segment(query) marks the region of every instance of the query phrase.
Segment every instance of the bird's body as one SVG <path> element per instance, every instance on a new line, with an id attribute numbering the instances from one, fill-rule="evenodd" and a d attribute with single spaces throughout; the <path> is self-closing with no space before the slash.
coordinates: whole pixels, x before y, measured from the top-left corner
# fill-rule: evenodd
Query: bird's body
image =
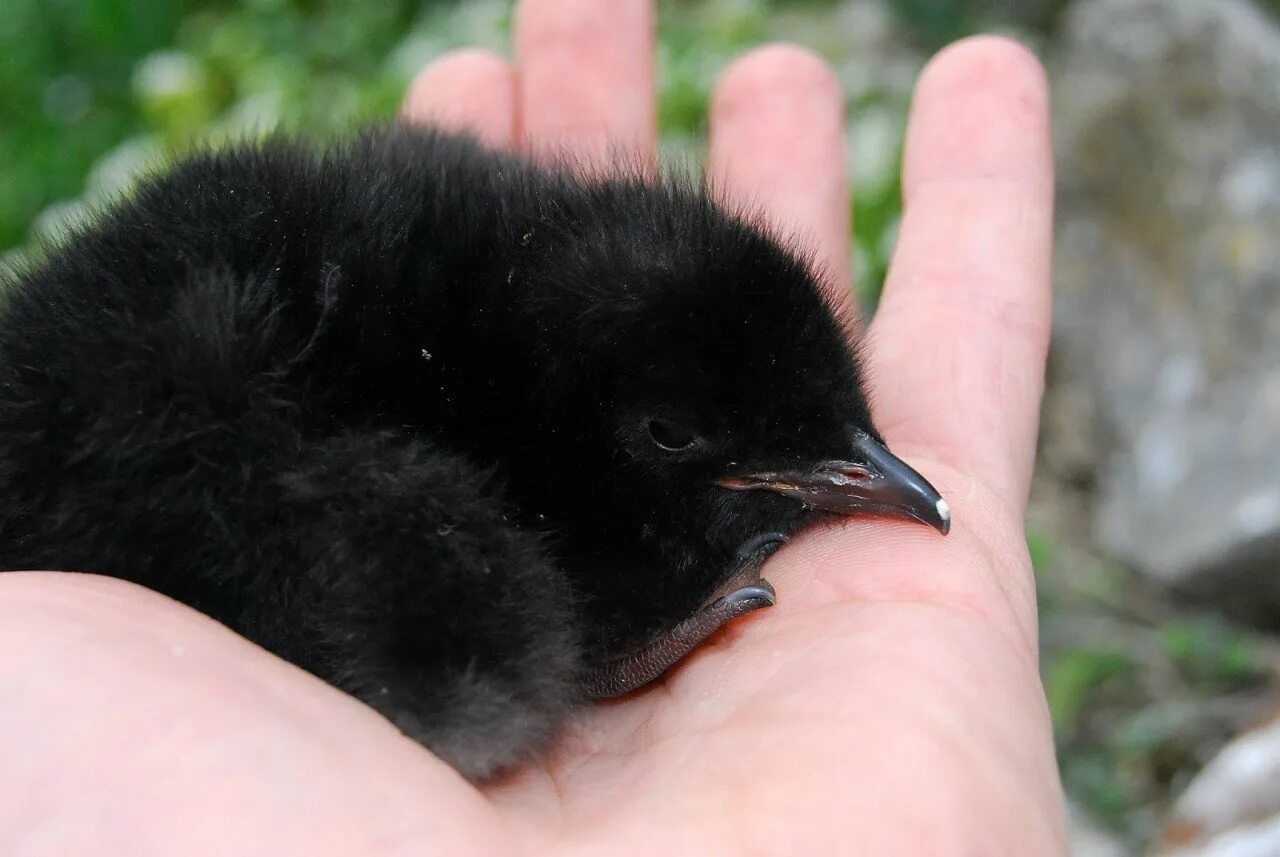
<path id="1" fill-rule="evenodd" d="M 469 775 L 485 777 L 541 746 L 599 673 L 687 618 L 745 569 L 746 583 L 775 539 L 842 507 L 793 474 L 818 468 L 826 482 L 859 479 L 850 441 L 880 449 L 845 334 L 805 265 L 764 233 L 720 211 L 697 187 L 642 179 L 587 182 L 442 134 L 392 127 L 320 156 L 284 140 L 193 156 L 114 207 L 9 285 L 0 320 L 0 569 L 49 568 L 97 572 L 132 580 L 181 600 L 374 706 Z M 867 488 L 868 506 L 927 520 L 946 511 L 935 495 L 881 496 Z"/>

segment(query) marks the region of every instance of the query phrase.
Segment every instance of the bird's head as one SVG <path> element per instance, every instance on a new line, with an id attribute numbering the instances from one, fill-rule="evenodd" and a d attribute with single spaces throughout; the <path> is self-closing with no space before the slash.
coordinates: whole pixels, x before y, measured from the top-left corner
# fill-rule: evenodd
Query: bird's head
<path id="1" fill-rule="evenodd" d="M 807 260 L 768 232 L 723 212 L 701 191 L 674 183 L 659 187 L 639 182 L 610 184 L 589 192 L 531 236 L 525 276 L 541 287 L 530 290 L 541 331 L 543 403 L 555 402 L 553 425 L 573 424 L 577 430 L 546 441 L 575 463 L 558 485 L 560 514 L 604 547 L 621 545 L 653 568 L 584 574 L 581 586 L 617 630 L 610 638 L 625 648 L 692 609 L 725 582 L 742 547 L 770 533 L 788 536 L 808 523 L 849 515 L 884 516 L 922 523 L 946 534 L 951 520 L 947 504 L 927 481 L 889 451 L 873 422 L 852 329 L 832 307 L 837 303 Z"/>

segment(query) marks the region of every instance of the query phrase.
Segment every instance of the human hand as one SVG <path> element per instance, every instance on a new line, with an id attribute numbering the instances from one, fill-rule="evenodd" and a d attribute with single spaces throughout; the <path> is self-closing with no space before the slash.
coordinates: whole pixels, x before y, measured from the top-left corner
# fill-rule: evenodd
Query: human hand
<path id="1" fill-rule="evenodd" d="M 1063 817 L 1046 708 L 1037 675 L 1035 599 L 1021 525 L 1031 468 L 1046 343 L 1052 182 L 1044 78 L 1032 57 L 1004 40 L 962 42 L 938 55 L 921 78 L 912 111 L 904 176 L 906 211 L 890 276 L 866 348 L 878 422 L 891 445 L 942 490 L 953 508 L 954 527 L 945 540 L 923 527 L 859 520 L 802 536 L 769 561 L 768 576 L 780 593 L 777 607 L 732 626 L 645 692 L 599 706 L 573 726 L 545 760 L 478 791 L 367 708 L 176 603 L 116 580 L 60 574 L 0 574 L 0 852 L 11 855 L 543 853 L 1046 854 L 1064 850 Z M 653 151 L 652 11 L 648 0 L 524 0 L 517 19 L 517 66 L 476 51 L 446 56 L 422 74 L 406 101 L 406 115 L 466 127 L 494 144 L 603 162 L 610 147 Z M 781 222 L 808 235 L 847 286 L 848 213 L 839 87 L 824 65 L 799 49 L 775 46 L 754 51 L 725 72 L 712 103 L 710 165 L 730 196 L 760 201 Z"/>

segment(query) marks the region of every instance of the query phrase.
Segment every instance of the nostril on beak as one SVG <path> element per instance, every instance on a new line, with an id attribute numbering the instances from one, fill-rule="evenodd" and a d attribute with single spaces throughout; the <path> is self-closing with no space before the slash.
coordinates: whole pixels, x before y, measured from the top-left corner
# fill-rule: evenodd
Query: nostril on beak
<path id="1" fill-rule="evenodd" d="M 863 483 L 873 477 L 874 473 L 870 468 L 857 463 L 845 461 L 832 461 L 821 465 L 818 472 L 822 474 L 834 485 L 846 485 Z"/>
<path id="2" fill-rule="evenodd" d="M 868 478 L 872 475 L 869 469 L 861 465 L 844 462 L 837 471 L 842 475 L 852 480 L 863 480 Z"/>

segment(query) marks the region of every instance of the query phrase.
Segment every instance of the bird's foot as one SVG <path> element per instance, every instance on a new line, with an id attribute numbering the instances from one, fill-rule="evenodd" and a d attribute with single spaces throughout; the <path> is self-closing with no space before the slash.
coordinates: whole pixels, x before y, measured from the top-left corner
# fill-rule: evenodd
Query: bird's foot
<path id="1" fill-rule="evenodd" d="M 692 616 L 660 634 L 638 651 L 615 659 L 594 670 L 588 677 L 586 684 L 588 694 L 597 699 L 617 697 L 642 687 L 658 677 L 731 620 L 776 603 L 776 593 L 771 584 L 760 577 L 760 569 L 769 556 L 789 540 L 780 533 L 765 533 L 749 539 L 738 550 L 735 571 Z"/>

